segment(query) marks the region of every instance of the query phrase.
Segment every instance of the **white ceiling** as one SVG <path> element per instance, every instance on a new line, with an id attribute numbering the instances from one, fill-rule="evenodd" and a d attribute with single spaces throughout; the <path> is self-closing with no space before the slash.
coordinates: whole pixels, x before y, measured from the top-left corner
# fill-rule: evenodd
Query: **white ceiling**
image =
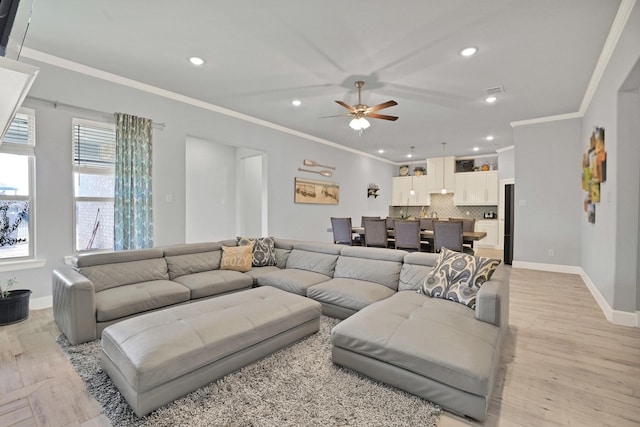
<path id="1" fill-rule="evenodd" d="M 376 0 L 327 0 L 312 2 L 296 0 L 177 1 L 117 0 L 98 2 L 82 0 L 22 0 L 12 38 L 25 36 L 23 46 L 214 104 L 396 162 L 404 162 L 410 146 L 415 146 L 415 159 L 442 155 L 441 141 L 447 141 L 447 155 L 470 156 L 475 145 L 481 148 L 477 154 L 486 154 L 513 143 L 510 122 L 577 112 L 620 4 L 620 0 L 403 0 L 395 2 Z M 396 122 L 371 119 L 371 127 L 360 135 L 348 127 L 348 117 L 324 118 L 347 112 L 333 101 L 338 99 L 352 105 L 357 104 L 356 80 L 364 80 L 363 103 L 373 105 L 393 99 L 399 104 L 378 113 L 400 116 Z M 485 89 L 503 85 L 505 91 L 494 105 L 484 103 Z M 466 46 L 478 46 L 479 53 L 466 59 L 457 53 Z M 195 67 L 186 62 L 189 55 L 205 58 L 205 66 Z M 30 6 L 33 12 L 29 29 L 25 29 Z M 297 109 L 289 103 L 296 98 L 304 103 Z M 491 143 L 483 139 L 488 135 L 496 136 Z"/>

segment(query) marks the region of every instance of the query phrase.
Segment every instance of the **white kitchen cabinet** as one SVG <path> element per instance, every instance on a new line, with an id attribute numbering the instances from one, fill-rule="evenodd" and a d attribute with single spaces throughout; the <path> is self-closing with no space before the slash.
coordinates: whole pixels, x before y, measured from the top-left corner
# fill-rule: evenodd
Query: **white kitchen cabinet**
<path id="1" fill-rule="evenodd" d="M 498 171 L 486 171 L 484 172 L 476 172 L 456 173 L 455 178 L 454 203 L 457 205 L 498 205 Z"/>
<path id="2" fill-rule="evenodd" d="M 499 220 L 477 220 L 475 223 L 475 231 L 480 231 L 488 233 L 486 237 L 476 242 L 476 247 L 487 247 L 496 249 L 500 249 L 498 243 L 498 228 Z"/>
<path id="3" fill-rule="evenodd" d="M 454 192 L 455 188 L 455 179 L 454 175 L 455 165 L 455 157 L 452 156 L 448 157 L 443 157 L 427 159 L 427 173 L 428 193 L 440 193 L 443 187 L 443 185 L 447 192 L 448 193 Z M 444 177 L 443 174 L 443 167 L 444 169 Z M 443 183 L 443 177 L 444 179 L 444 186 Z"/>
<path id="4" fill-rule="evenodd" d="M 392 206 L 423 206 L 430 205 L 430 195 L 427 186 L 427 176 L 423 175 L 418 177 L 414 176 L 394 177 L 392 183 Z M 410 195 L 412 187 L 414 191 L 414 195 Z"/>

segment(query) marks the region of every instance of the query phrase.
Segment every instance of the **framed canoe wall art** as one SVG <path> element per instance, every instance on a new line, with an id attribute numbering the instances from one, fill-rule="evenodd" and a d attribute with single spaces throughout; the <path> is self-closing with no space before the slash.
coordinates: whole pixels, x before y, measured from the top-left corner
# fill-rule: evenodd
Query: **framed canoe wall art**
<path id="1" fill-rule="evenodd" d="M 586 191 L 584 203 L 584 209 L 587 214 L 588 223 L 595 223 L 596 213 L 596 204 L 600 202 L 601 197 L 600 192 L 600 187 L 602 183 L 606 181 L 607 170 L 606 165 L 605 136 L 604 128 L 600 127 L 595 127 L 590 137 L 590 142 L 588 148 L 583 155 L 582 162 L 582 189 Z"/>
<path id="2" fill-rule="evenodd" d="M 294 203 L 325 204 L 339 204 L 339 184 L 335 182 L 322 181 L 296 177 L 295 180 L 295 184 Z"/>

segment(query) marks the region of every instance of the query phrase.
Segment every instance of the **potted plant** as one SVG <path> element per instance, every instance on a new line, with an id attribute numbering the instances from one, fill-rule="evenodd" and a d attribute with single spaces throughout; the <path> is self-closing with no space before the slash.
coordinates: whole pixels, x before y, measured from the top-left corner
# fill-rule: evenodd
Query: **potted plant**
<path id="1" fill-rule="evenodd" d="M 414 169 L 414 174 L 417 178 L 417 176 L 421 176 L 425 174 L 426 170 L 423 166 L 416 166 Z"/>
<path id="2" fill-rule="evenodd" d="M 0 280 L 0 326 L 6 325 L 19 322 L 28 318 L 29 312 L 29 298 L 32 291 L 23 289 L 8 290 L 17 283 L 16 278 L 10 278 L 4 286 Z"/>

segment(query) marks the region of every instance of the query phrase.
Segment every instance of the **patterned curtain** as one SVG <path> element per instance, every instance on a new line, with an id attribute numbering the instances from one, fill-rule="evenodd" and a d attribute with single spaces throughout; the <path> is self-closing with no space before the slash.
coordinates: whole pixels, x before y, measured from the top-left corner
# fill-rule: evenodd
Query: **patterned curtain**
<path id="1" fill-rule="evenodd" d="M 152 120 L 116 112 L 116 146 L 114 212 L 114 250 L 120 250 L 148 248 L 153 246 L 152 200 Z"/>

